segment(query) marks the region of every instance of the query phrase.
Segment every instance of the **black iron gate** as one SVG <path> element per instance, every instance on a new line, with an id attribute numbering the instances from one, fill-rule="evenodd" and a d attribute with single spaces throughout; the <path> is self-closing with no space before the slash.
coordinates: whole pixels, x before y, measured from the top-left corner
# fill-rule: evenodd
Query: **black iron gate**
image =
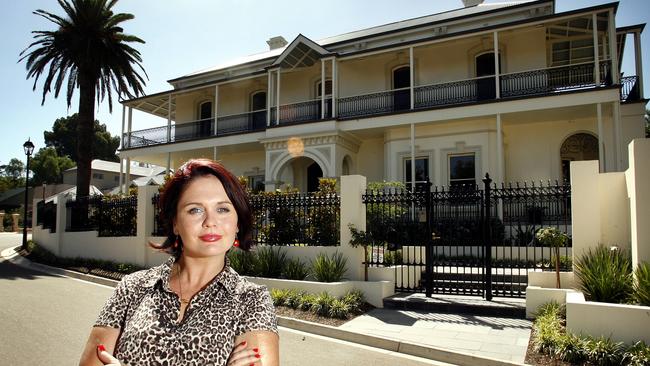
<path id="1" fill-rule="evenodd" d="M 528 271 L 551 270 L 552 248 L 542 247 L 533 235 L 541 227 L 554 226 L 570 235 L 570 186 L 560 184 L 522 184 L 494 186 L 487 174 L 482 187 L 471 185 L 431 188 L 430 184 L 422 185 L 414 193 L 405 188 L 391 188 L 369 189 L 362 199 L 366 205 L 367 231 L 372 239 L 367 260 L 369 266 L 393 266 L 397 292 L 424 292 L 429 296 L 434 293 L 482 296 L 490 300 L 493 296 L 524 297 Z M 561 250 L 562 267 L 570 268 L 570 240 L 569 245 Z"/>

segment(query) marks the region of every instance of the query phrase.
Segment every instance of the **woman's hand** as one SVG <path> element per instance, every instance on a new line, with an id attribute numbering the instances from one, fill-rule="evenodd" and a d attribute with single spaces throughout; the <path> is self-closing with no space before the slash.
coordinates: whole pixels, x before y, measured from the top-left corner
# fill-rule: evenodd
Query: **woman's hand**
<path id="1" fill-rule="evenodd" d="M 227 366 L 247 366 L 252 365 L 260 360 L 261 356 L 257 347 L 251 349 L 247 348 L 247 342 L 243 341 L 236 346 L 231 353 L 228 361 Z"/>
<path id="2" fill-rule="evenodd" d="M 114 358 L 111 354 L 107 352 L 104 346 L 100 344 L 97 348 L 97 352 L 99 360 L 105 365 L 118 366 L 122 366 L 122 365 L 118 359 Z"/>

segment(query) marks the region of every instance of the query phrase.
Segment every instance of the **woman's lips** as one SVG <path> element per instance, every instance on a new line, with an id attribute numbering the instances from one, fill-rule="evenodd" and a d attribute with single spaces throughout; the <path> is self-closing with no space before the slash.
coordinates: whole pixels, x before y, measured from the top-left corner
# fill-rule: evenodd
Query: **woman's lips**
<path id="1" fill-rule="evenodd" d="M 221 235 L 215 234 L 207 234 L 199 237 L 202 241 L 207 242 L 214 242 L 219 240 L 223 237 Z"/>

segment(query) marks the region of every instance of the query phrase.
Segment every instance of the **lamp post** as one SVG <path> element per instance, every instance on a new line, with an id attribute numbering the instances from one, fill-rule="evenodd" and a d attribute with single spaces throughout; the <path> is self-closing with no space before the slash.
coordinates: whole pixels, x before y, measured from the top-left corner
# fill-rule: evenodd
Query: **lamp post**
<path id="1" fill-rule="evenodd" d="M 24 210 L 23 227 L 23 234 L 22 249 L 27 250 L 27 220 L 28 198 L 28 189 L 29 169 L 30 157 L 34 149 L 34 144 L 28 139 L 23 145 L 24 151 L 27 157 L 26 169 L 25 192 Z"/>

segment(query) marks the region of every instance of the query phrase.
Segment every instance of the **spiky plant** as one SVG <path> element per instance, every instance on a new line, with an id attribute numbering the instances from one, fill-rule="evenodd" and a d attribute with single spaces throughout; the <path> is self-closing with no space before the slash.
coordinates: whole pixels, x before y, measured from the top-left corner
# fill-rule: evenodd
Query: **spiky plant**
<path id="1" fill-rule="evenodd" d="M 616 247 L 608 248 L 600 244 L 597 248 L 589 250 L 575 261 L 575 274 L 579 281 L 581 289 L 587 299 L 592 301 L 612 303 L 623 303 L 628 301 L 633 291 L 633 281 L 631 269 L 631 261 L 627 252 Z"/>

